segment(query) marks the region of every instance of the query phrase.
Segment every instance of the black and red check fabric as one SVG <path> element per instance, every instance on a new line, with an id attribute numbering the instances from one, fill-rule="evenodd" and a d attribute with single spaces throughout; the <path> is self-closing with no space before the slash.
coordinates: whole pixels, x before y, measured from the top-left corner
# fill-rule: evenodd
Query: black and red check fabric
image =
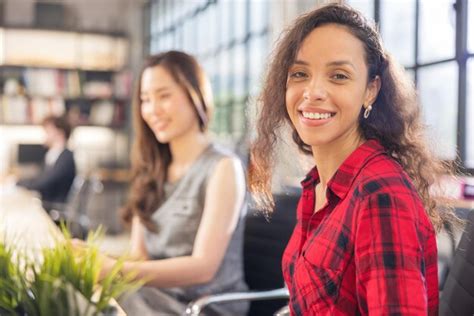
<path id="1" fill-rule="evenodd" d="M 395 160 L 388 156 L 380 143 L 375 140 L 368 140 L 358 148 L 344 161 L 328 184 L 326 206 L 314 213 L 315 187 L 319 180 L 317 168 L 313 168 L 302 183 L 303 190 L 297 210 L 297 223 L 283 257 L 283 274 L 290 293 L 290 309 L 292 315 L 438 315 L 438 303 L 437 248 L 434 229 L 425 211 L 421 200 L 409 177 Z"/>

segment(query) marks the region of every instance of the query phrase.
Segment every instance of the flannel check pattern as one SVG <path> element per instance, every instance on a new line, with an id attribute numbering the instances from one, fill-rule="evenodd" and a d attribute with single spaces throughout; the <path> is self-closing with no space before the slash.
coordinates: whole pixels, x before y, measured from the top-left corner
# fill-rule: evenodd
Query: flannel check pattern
<path id="1" fill-rule="evenodd" d="M 420 198 L 408 176 L 397 162 L 388 156 L 380 143 L 375 140 L 368 140 L 358 148 L 344 161 L 328 184 L 327 204 L 314 214 L 315 187 L 319 180 L 317 168 L 313 168 L 302 183 L 303 190 L 297 210 L 297 224 L 283 256 L 283 274 L 290 293 L 290 310 L 292 315 L 438 315 L 438 303 L 437 248 L 434 229 L 425 211 Z"/>

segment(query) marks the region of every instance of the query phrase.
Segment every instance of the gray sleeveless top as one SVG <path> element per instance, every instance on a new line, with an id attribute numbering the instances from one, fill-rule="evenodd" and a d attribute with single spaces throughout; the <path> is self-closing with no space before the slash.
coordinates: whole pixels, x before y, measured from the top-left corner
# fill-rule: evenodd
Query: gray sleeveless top
<path id="1" fill-rule="evenodd" d="M 165 183 L 165 200 L 152 216 L 157 229 L 157 233 L 145 230 L 145 246 L 151 259 L 161 259 L 192 255 L 193 245 L 203 212 L 208 181 L 214 170 L 217 163 L 224 157 L 236 157 L 232 153 L 211 143 L 197 159 L 183 177 L 175 183 Z M 239 220 L 220 267 L 213 280 L 206 284 L 180 288 L 164 289 L 181 301 L 188 302 L 201 296 L 217 293 L 247 290 L 243 274 L 243 240 L 244 218 L 247 206 L 243 203 Z"/>

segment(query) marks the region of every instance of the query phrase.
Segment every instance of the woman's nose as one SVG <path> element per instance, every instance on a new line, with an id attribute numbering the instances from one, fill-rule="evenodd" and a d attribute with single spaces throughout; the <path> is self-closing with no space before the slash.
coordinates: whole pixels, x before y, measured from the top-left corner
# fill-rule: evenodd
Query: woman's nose
<path id="1" fill-rule="evenodd" d="M 150 107 L 151 111 L 155 114 L 163 112 L 162 111 L 162 105 L 159 101 L 158 99 L 153 98 L 150 102 Z"/>
<path id="2" fill-rule="evenodd" d="M 303 97 L 306 101 L 310 101 L 310 102 L 314 101 L 325 100 L 327 97 L 327 92 L 325 87 L 320 80 L 312 80 L 305 88 L 303 92 Z"/>

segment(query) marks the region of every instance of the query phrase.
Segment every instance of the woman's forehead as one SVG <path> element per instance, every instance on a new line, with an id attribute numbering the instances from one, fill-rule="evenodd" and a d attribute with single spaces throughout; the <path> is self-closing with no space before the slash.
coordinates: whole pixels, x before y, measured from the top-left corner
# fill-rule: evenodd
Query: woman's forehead
<path id="1" fill-rule="evenodd" d="M 328 24 L 316 28 L 309 33 L 300 45 L 295 57 L 295 61 L 303 61 L 307 63 L 313 63 L 318 61 L 325 62 L 348 61 L 354 64 L 365 63 L 365 48 L 363 43 L 357 37 L 353 35 L 347 27 L 335 24 Z"/>

